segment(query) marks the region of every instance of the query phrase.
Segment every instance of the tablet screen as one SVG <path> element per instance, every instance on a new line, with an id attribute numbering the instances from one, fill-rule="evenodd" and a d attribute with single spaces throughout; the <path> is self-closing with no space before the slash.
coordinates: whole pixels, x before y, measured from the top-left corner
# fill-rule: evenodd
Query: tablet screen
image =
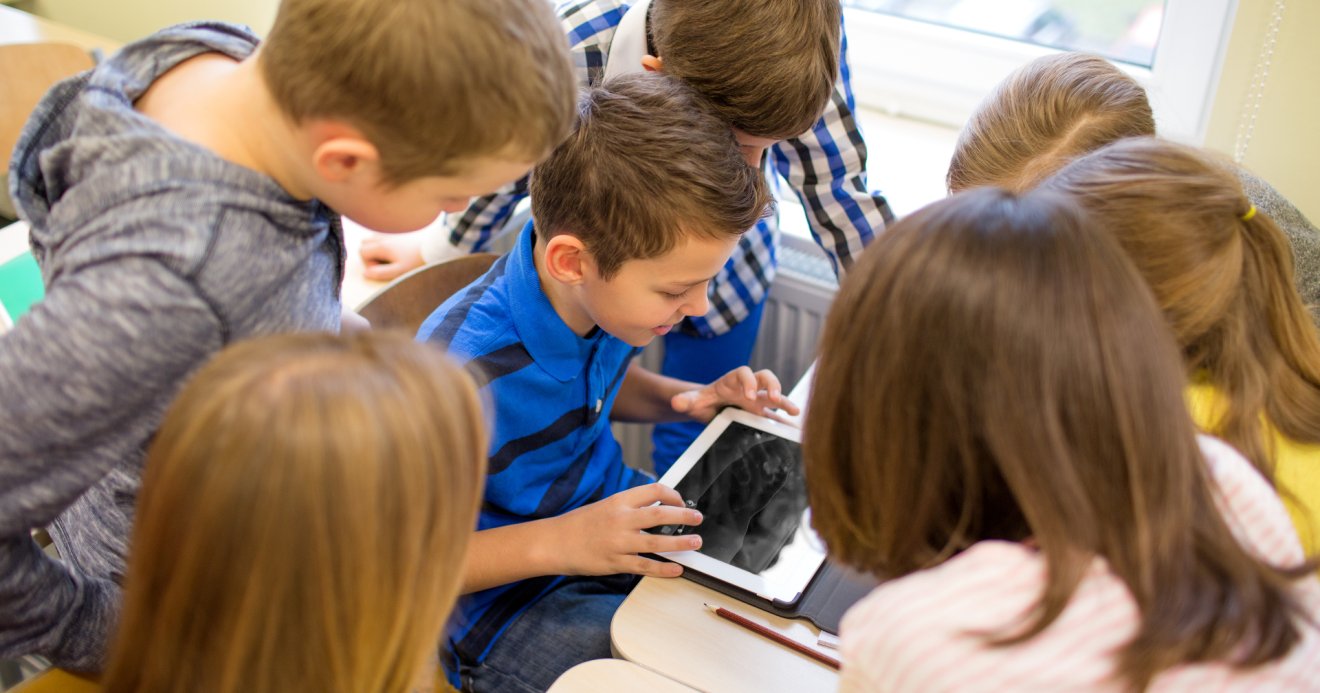
<path id="1" fill-rule="evenodd" d="M 697 532 L 703 539 L 700 554 L 760 578 L 752 583 L 755 593 L 782 601 L 793 601 L 811 579 L 824 555 L 810 528 L 801 450 L 797 441 L 731 419 L 691 466 L 675 480 L 668 475 L 661 481 L 673 486 L 689 505 L 703 512 L 703 523 L 697 527 L 665 526 L 654 530 L 666 534 Z M 701 561 L 694 563 L 674 558 L 679 562 L 711 573 Z M 691 453 L 704 443 L 699 439 Z"/>

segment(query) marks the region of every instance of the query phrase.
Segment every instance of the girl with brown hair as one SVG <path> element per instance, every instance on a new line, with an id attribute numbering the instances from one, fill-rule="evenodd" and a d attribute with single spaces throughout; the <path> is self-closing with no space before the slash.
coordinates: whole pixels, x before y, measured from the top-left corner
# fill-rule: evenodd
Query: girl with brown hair
<path id="1" fill-rule="evenodd" d="M 295 334 L 244 342 L 221 353 L 192 379 L 174 403 L 149 451 L 130 553 L 122 622 L 104 681 L 106 691 L 387 692 L 432 689 L 441 630 L 459 590 L 468 538 L 474 526 L 485 473 L 485 431 L 473 384 L 441 352 L 401 334 L 363 332 L 351 335 Z"/>
<path id="2" fill-rule="evenodd" d="M 1075 158 L 1125 138 L 1156 135 L 1155 122 L 1145 89 L 1133 78 L 1102 57 L 1081 53 L 1057 53 L 1034 59 L 1008 76 L 979 106 L 962 130 L 946 175 L 950 193 L 992 184 L 1017 191 L 1030 189 Z M 1274 188 L 1244 168 L 1234 166 L 1232 170 L 1253 203 L 1280 226 L 1288 238 L 1297 270 L 1297 288 L 1320 322 L 1320 232 L 1304 215 Z"/>
<path id="3" fill-rule="evenodd" d="M 1007 690 L 1215 688 L 1221 690 L 1303 685 L 1320 677 L 1320 583 L 1310 573 L 1284 510 L 1264 480 L 1234 450 L 1210 438 L 1198 438 L 1181 399 L 1183 381 L 1177 350 L 1153 298 L 1119 247 L 1061 195 L 981 189 L 936 203 L 900 221 L 876 241 L 844 282 L 825 327 L 804 436 L 807 479 L 815 526 L 833 556 L 857 569 L 889 579 L 849 612 L 842 623 L 843 690 Z"/>
<path id="4" fill-rule="evenodd" d="M 1120 243 L 1150 285 L 1183 351 L 1184 371 L 1192 381 L 1189 398 L 1196 424 L 1237 448 L 1278 486 L 1309 554 L 1320 552 L 1320 367 L 1320 336 L 1293 285 L 1293 264 L 1287 241 L 1279 228 L 1248 199 L 1230 164 L 1194 148 L 1149 138 L 1117 142 L 1071 163 L 1043 185 L 1070 194 Z"/>

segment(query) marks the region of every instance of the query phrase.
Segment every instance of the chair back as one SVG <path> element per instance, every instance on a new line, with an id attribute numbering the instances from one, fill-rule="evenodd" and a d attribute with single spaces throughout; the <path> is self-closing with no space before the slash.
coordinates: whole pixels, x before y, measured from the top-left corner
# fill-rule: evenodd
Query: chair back
<path id="1" fill-rule="evenodd" d="M 8 164 L 24 124 L 41 98 L 58 81 L 94 66 L 94 59 L 85 49 L 66 43 L 1 44 L 0 47 L 0 90 L 0 155 L 4 163 L 0 167 L 0 182 L 6 183 L 0 190 L 0 216 L 12 218 L 16 216 L 8 195 L 7 176 Z"/>
<path id="2" fill-rule="evenodd" d="M 427 317 L 449 297 L 477 279 L 489 269 L 498 256 L 490 253 L 478 253 L 421 267 L 399 277 L 364 301 L 358 311 L 375 329 L 400 329 L 415 333 Z"/>

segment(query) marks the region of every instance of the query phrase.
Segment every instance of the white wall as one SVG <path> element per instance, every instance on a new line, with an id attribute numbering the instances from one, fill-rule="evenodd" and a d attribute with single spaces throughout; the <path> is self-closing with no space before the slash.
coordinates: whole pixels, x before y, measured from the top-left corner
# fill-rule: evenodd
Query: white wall
<path id="1" fill-rule="evenodd" d="M 273 21 L 279 0 L 26 0 L 17 4 L 18 8 L 97 34 L 125 42 L 144 36 L 162 27 L 181 22 L 200 19 L 217 19 L 246 24 L 263 36 Z"/>
<path id="2" fill-rule="evenodd" d="M 1320 222 L 1320 186 L 1313 177 L 1320 162 L 1320 84 L 1320 3 L 1315 0 L 1287 0 L 1282 23 L 1254 131 L 1243 163 L 1273 185 L 1314 222 Z M 1206 145 L 1231 155 L 1254 72 L 1275 0 L 1239 0 L 1239 6 L 1208 128 Z"/>

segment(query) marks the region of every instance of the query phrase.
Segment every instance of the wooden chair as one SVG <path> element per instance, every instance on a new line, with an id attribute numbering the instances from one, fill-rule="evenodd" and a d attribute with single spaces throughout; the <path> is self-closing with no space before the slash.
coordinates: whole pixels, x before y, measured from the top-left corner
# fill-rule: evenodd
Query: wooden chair
<path id="1" fill-rule="evenodd" d="M 16 215 L 8 195 L 7 174 L 8 164 L 23 126 L 40 99 L 56 82 L 94 66 L 94 58 L 82 47 L 65 43 L 0 44 L 0 90 L 0 155 L 4 162 L 0 172 L 0 215 L 13 219 Z"/>
<path id="2" fill-rule="evenodd" d="M 358 311 L 376 329 L 400 329 L 415 333 L 424 321 L 441 303 L 485 273 L 499 256 L 487 253 L 479 253 L 421 267 L 399 277 L 364 301 Z"/>

